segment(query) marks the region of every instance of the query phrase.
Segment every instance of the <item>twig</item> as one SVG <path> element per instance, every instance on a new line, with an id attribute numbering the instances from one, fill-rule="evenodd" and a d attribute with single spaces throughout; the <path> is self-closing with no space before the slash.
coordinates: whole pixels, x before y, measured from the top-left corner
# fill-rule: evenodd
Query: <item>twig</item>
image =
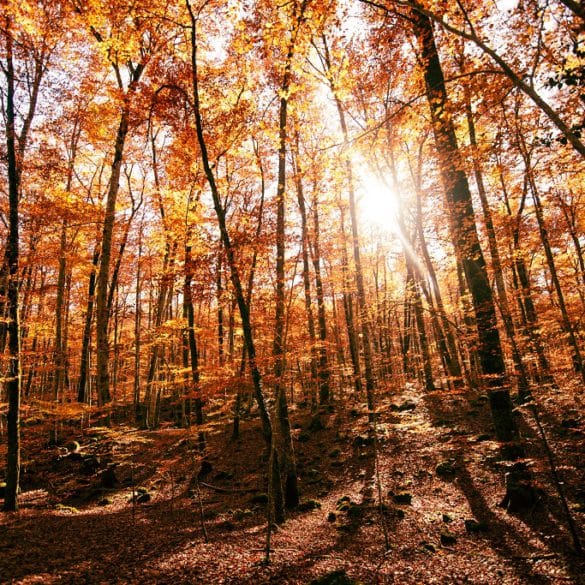
<path id="1" fill-rule="evenodd" d="M 239 489 L 231 488 L 224 488 L 210 484 L 206 483 L 207 482 L 198 481 L 198 484 L 218 492 L 225 493 L 251 493 L 259 491 L 258 489 L 254 488 Z"/>
<path id="2" fill-rule="evenodd" d="M 204 519 L 204 512 L 202 499 L 199 484 L 200 483 L 196 475 L 195 478 L 195 483 L 198 503 L 199 505 L 200 521 L 203 535 L 205 543 L 208 543 L 209 541 Z"/>

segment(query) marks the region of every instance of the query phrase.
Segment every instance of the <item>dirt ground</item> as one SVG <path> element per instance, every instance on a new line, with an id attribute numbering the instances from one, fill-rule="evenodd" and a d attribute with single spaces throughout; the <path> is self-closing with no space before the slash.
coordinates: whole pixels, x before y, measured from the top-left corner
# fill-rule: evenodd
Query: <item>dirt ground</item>
<path id="1" fill-rule="evenodd" d="M 266 457 L 258 420 L 253 415 L 243 421 L 241 438 L 233 442 L 229 424 L 218 422 L 209 437 L 205 468 L 201 464 L 193 431 L 165 426 L 157 431 L 142 431 L 115 420 L 110 428 L 71 421 L 58 427 L 62 445 L 47 446 L 51 428 L 46 419 L 24 421 L 21 509 L 17 514 L 0 514 L 0 582 L 19 584 L 135 583 L 140 584 L 305 584 L 340 569 L 356 583 L 435 584 L 532 584 L 585 583 L 585 559 L 575 553 L 566 518 L 533 417 L 528 409 L 520 409 L 518 415 L 539 500 L 532 508 L 513 514 L 498 506 L 504 494 L 506 468 L 498 456 L 499 446 L 493 438 L 486 396 L 443 392 L 422 395 L 409 387 L 402 393 L 380 401 L 376 442 L 368 433 L 367 416 L 360 404 L 344 409 L 335 407 L 321 411 L 318 417 L 308 409 L 296 408 L 291 413 L 303 506 L 272 532 L 270 564 L 264 565 L 266 542 Z M 585 419 L 569 388 L 538 397 L 542 425 L 554 454 L 563 489 L 582 541 L 585 506 Z"/>

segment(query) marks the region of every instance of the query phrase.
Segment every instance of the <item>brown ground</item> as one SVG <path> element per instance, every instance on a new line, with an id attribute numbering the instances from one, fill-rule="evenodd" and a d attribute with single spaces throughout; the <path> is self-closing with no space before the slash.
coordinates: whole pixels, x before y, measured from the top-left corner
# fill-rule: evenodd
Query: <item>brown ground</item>
<path id="1" fill-rule="evenodd" d="M 255 502 L 265 490 L 263 444 L 256 417 L 244 422 L 241 440 L 231 443 L 229 426 L 218 426 L 210 441 L 208 458 L 213 468 L 201 481 L 198 500 L 194 477 L 200 466 L 193 438 L 187 431 L 168 427 L 157 431 L 140 431 L 114 422 L 113 428 L 68 426 L 59 429 L 63 438 L 80 442 L 82 455 L 66 455 L 65 448 L 47 447 L 47 420 L 25 426 L 23 489 L 19 514 L 0 514 L 0 582 L 58 584 L 108 583 L 207 584 L 304 584 L 335 569 L 344 569 L 349 576 L 366 584 L 380 583 L 531 584 L 585 583 L 583 558 L 572 553 L 572 541 L 530 413 L 522 414 L 522 425 L 534 476 L 542 491 L 542 500 L 535 509 L 512 515 L 497 506 L 504 493 L 504 472 L 490 429 L 487 401 L 462 393 L 419 396 L 413 389 L 381 405 L 379 417 L 379 474 L 384 504 L 383 514 L 378 507 L 374 449 L 367 439 L 367 417 L 357 409 L 323 413 L 324 430 L 308 430 L 313 415 L 303 408 L 292 412 L 303 500 L 316 499 L 322 507 L 293 514 L 272 536 L 271 565 L 262 565 L 266 536 L 265 504 Z M 583 539 L 585 420 L 566 391 L 539 398 L 543 423 L 554 451 L 572 512 Z M 120 485 L 110 490 L 101 489 L 101 474 L 108 463 L 117 463 L 115 473 Z M 150 501 L 133 504 L 131 493 L 139 487 L 148 489 Z M 450 462 L 455 473 L 441 478 L 436 469 L 441 462 Z M 411 503 L 396 503 L 392 494 L 410 493 Z M 479 531 L 468 531 L 465 520 L 480 522 Z M 208 539 L 205 543 L 200 514 L 202 507 Z M 386 552 L 384 530 L 390 543 Z M 99 463 L 88 455 L 99 455 Z"/>

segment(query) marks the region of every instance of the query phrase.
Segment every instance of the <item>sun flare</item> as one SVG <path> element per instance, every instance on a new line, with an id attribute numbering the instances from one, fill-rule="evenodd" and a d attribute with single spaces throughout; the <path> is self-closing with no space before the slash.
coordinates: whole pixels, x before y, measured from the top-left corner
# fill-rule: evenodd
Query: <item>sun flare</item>
<path id="1" fill-rule="evenodd" d="M 375 226 L 387 232 L 398 234 L 399 231 L 400 195 L 394 192 L 390 185 L 390 182 L 382 179 L 371 173 L 363 174 L 359 179 L 359 206 L 362 219 L 367 223 Z"/>

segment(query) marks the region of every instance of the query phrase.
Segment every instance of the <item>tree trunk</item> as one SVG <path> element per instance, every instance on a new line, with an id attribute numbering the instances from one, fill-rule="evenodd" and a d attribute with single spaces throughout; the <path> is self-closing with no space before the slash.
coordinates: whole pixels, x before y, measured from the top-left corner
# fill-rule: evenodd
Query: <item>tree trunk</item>
<path id="1" fill-rule="evenodd" d="M 108 303 L 108 289 L 110 281 L 110 269 L 115 221 L 115 208 L 120 185 L 120 177 L 123 159 L 125 143 L 129 128 L 130 102 L 144 68 L 143 64 L 139 64 L 132 68 L 130 85 L 125 95 L 114 147 L 114 154 L 106 199 L 106 207 L 101 242 L 102 246 L 100 264 L 97 276 L 96 317 L 97 373 L 97 396 L 99 405 L 103 405 L 111 401 L 110 390 L 108 325 L 109 318 Z"/>
<path id="2" fill-rule="evenodd" d="M 187 326 L 183 333 L 183 364 L 184 368 L 189 367 L 191 372 L 191 383 L 186 385 L 188 391 L 189 401 L 194 398 L 193 402 L 195 414 L 195 422 L 199 428 L 199 448 L 202 453 L 205 448 L 205 434 L 201 427 L 203 424 L 203 413 L 200 383 L 199 362 L 199 357 L 194 328 L 194 313 L 191 286 L 193 271 L 192 248 L 190 244 L 186 242 L 185 249 L 184 268 L 185 272 L 183 294 L 183 317 L 187 322 Z M 190 235 L 188 232 L 186 236 L 188 242 Z"/>
<path id="3" fill-rule="evenodd" d="M 329 402 L 331 398 L 330 385 L 330 375 L 327 351 L 327 333 L 325 307 L 321 269 L 320 235 L 319 214 L 319 208 L 317 195 L 315 190 L 313 197 L 312 205 L 313 211 L 313 234 L 312 257 L 313 267 L 315 279 L 315 286 L 317 302 L 317 319 L 319 339 L 319 346 L 318 350 L 319 358 L 318 378 L 319 382 L 319 400 L 321 404 Z"/>
<path id="4" fill-rule="evenodd" d="M 470 191 L 461 154 L 458 148 L 454 126 L 448 112 L 449 106 L 442 69 L 436 47 L 432 27 L 428 18 L 413 10 L 414 32 L 418 43 L 425 81 L 427 99 L 429 104 L 441 176 L 446 194 L 451 223 L 452 238 L 463 267 L 465 277 L 472 299 L 479 342 L 478 355 L 484 382 L 489 391 L 490 406 L 497 438 L 504 442 L 517 440 L 519 436 L 513 413 L 503 355 L 497 326 L 496 313 L 484 259 L 479 242 Z"/>
<path id="5" fill-rule="evenodd" d="M 82 337 L 82 346 L 80 362 L 80 371 L 78 385 L 78 402 L 91 402 L 91 397 L 88 385 L 88 379 L 90 371 L 89 362 L 90 357 L 91 331 L 93 318 L 95 297 L 97 268 L 100 256 L 101 245 L 99 241 L 95 245 L 92 261 L 92 268 L 89 279 L 88 290 L 88 297 Z"/>
<path id="6" fill-rule="evenodd" d="M 18 507 L 17 495 L 19 490 L 20 468 L 20 416 L 21 382 L 18 274 L 19 270 L 19 198 L 21 171 L 17 157 L 15 127 L 15 74 L 13 62 L 13 46 L 9 19 L 6 18 L 6 67 L 4 71 L 6 79 L 6 152 L 8 167 L 8 189 L 9 201 L 8 236 L 6 245 L 4 262 L 8 268 L 7 298 L 8 310 L 7 332 L 8 336 L 8 366 L 6 374 L 6 391 L 8 402 L 7 425 L 7 450 L 6 485 L 3 511 L 16 511 Z"/>
<path id="7" fill-rule="evenodd" d="M 295 149 L 293 153 L 293 160 L 295 168 L 294 176 L 301 222 L 301 249 L 303 265 L 303 282 L 305 309 L 307 321 L 307 327 L 309 335 L 310 351 L 311 358 L 310 362 L 311 380 L 311 388 L 310 392 L 312 402 L 314 398 L 314 387 L 318 382 L 318 358 L 316 344 L 316 336 L 315 323 L 312 305 L 311 290 L 311 280 L 309 260 L 309 244 L 307 218 L 304 190 L 302 180 L 300 163 L 298 159 L 299 136 L 297 131 L 295 138 Z"/>
<path id="8" fill-rule="evenodd" d="M 465 90 L 465 109 L 471 147 L 474 173 L 476 184 L 480 198 L 488 240 L 492 266 L 492 270 L 495 279 L 498 296 L 500 313 L 504 324 L 504 328 L 511 345 L 513 361 L 518 382 L 518 396 L 521 402 L 527 401 L 530 393 L 528 377 L 517 342 L 515 328 L 511 313 L 504 281 L 503 270 L 497 243 L 495 229 L 484 183 L 479 159 L 473 115 L 469 90 L 466 85 Z"/>

